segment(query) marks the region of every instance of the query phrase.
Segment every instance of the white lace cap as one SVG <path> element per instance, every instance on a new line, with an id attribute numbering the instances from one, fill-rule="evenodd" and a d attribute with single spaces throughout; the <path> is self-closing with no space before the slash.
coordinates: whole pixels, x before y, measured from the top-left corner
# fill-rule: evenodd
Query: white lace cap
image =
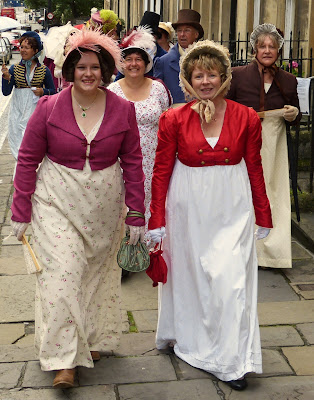
<path id="1" fill-rule="evenodd" d="M 275 25 L 267 23 L 266 23 L 259 25 L 255 28 L 251 34 L 250 38 L 250 42 L 252 47 L 255 52 L 256 50 L 256 43 L 258 39 L 258 37 L 262 34 L 270 34 L 276 37 L 278 43 L 279 49 L 279 51 L 282 47 L 284 43 L 284 39 L 279 33 L 277 30 Z"/>

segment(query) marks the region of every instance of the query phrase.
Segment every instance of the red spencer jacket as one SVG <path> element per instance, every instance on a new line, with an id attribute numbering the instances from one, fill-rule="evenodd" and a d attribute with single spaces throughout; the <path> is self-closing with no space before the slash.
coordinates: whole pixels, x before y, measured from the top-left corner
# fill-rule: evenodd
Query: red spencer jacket
<path id="1" fill-rule="evenodd" d="M 76 122 L 72 107 L 71 86 L 52 96 L 43 96 L 39 101 L 37 106 L 28 123 L 19 152 L 16 174 L 14 182 L 15 190 L 12 207 L 12 220 L 19 222 L 31 222 L 31 197 L 35 190 L 36 182 L 36 169 L 46 155 L 50 160 L 67 167 L 82 170 L 86 161 L 87 140 L 80 130 Z M 107 93 L 105 114 L 99 130 L 95 137 L 90 144 L 89 164 L 92 170 L 101 170 L 112 165 L 119 159 L 123 170 L 123 177 L 125 185 L 125 201 L 130 210 L 145 212 L 144 201 L 144 175 L 142 169 L 142 156 L 134 106 L 131 102 L 126 101 L 108 90 L 103 88 Z M 144 218 L 127 218 L 126 223 L 130 225 L 141 226 L 145 224 Z"/>
<path id="2" fill-rule="evenodd" d="M 191 109 L 192 102 L 175 109 L 170 109 L 163 113 L 160 119 L 158 137 L 158 143 L 152 181 L 151 217 L 149 221 L 149 230 L 165 226 L 165 204 L 168 187 L 176 157 L 185 165 L 196 168 L 206 167 L 216 165 L 230 165 L 239 164 L 243 157 L 246 163 L 250 181 L 257 225 L 270 228 L 272 224 L 270 207 L 266 192 L 261 161 L 260 151 L 262 143 L 260 119 L 254 110 L 230 100 L 226 100 L 227 104 L 222 130 L 218 142 L 214 148 L 209 145 L 201 129 L 199 114 Z"/>

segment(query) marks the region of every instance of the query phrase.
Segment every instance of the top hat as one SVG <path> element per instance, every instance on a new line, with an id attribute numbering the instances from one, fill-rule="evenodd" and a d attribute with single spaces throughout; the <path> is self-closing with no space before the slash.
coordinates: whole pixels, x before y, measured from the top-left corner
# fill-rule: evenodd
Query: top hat
<path id="1" fill-rule="evenodd" d="M 156 36 L 160 37 L 160 33 L 158 30 L 158 26 L 160 19 L 160 15 L 154 12 L 149 11 L 145 11 L 145 12 L 139 24 L 141 26 L 149 26 L 152 30 L 153 34 L 158 35 Z"/>
<path id="2" fill-rule="evenodd" d="M 199 39 L 203 37 L 204 36 L 204 32 L 203 28 L 200 23 L 201 16 L 200 15 L 197 11 L 190 9 L 183 9 L 178 11 L 178 20 L 177 22 L 172 24 L 173 27 L 176 31 L 179 25 L 189 25 L 195 28 L 199 33 Z"/>

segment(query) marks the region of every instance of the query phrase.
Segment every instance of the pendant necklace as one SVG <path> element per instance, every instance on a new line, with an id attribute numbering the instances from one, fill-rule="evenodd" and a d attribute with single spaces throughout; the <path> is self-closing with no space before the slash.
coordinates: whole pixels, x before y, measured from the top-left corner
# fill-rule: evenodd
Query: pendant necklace
<path id="1" fill-rule="evenodd" d="M 90 106 L 86 107 L 83 107 L 79 104 L 74 95 L 73 96 L 73 97 L 75 101 L 82 111 L 81 117 L 86 118 L 87 115 L 86 112 L 88 110 L 94 105 L 98 95 L 98 91 L 95 98 L 93 101 Z"/>

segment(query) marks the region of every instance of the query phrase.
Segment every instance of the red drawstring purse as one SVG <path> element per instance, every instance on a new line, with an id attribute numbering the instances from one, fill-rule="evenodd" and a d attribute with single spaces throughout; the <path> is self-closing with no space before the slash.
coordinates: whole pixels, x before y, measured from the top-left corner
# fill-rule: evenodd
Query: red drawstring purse
<path id="1" fill-rule="evenodd" d="M 157 287 L 159 281 L 165 284 L 167 281 L 167 272 L 168 270 L 167 265 L 162 255 L 163 251 L 162 249 L 161 251 L 162 240 L 161 243 L 156 243 L 154 250 L 151 251 L 149 255 L 150 255 L 150 264 L 147 270 L 146 269 L 146 274 L 152 279 L 153 283 L 153 287 Z"/>

